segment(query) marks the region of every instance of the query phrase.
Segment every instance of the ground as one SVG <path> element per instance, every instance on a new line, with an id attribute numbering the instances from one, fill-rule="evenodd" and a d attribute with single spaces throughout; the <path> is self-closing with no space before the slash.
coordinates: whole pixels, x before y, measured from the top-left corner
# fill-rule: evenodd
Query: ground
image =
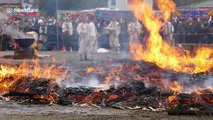
<path id="1" fill-rule="evenodd" d="M 50 105 L 52 106 L 46 105 L 22 105 L 12 102 L 6 102 L 0 101 L 0 120 L 184 120 L 212 120 L 213 118 L 213 117 L 209 116 L 168 116 L 166 112 L 153 112 L 138 110 L 133 111 L 127 110 L 120 110 L 109 108 L 92 108 L 84 107 L 66 106 Z"/>
<path id="2" fill-rule="evenodd" d="M 213 118 L 212 116 L 170 116 L 165 112 L 156 112 L 137 110 L 121 110 L 109 108 L 93 108 L 74 106 L 70 106 L 48 105 L 27 105 L 19 104 L 15 102 L 6 102 L 2 100 L 0 103 L 0 120 L 184 120 L 212 120 Z M 52 63 L 60 65 L 64 64 L 73 66 L 77 65 L 78 66 L 83 66 L 91 64 L 98 62 L 109 60 L 126 59 L 131 59 L 130 53 L 125 53 L 117 54 L 113 52 L 107 53 L 100 53 L 96 55 L 96 61 L 84 61 L 80 62 L 78 54 L 75 52 L 54 52 L 39 52 L 40 55 L 51 55 L 51 57 L 46 57 L 41 59 L 41 63 Z M 0 64 L 19 64 L 23 62 L 23 60 L 6 59 L 2 56 L 9 55 L 13 55 L 12 51 L 7 52 L 0 52 Z M 32 60 L 27 60 L 30 61 Z"/>

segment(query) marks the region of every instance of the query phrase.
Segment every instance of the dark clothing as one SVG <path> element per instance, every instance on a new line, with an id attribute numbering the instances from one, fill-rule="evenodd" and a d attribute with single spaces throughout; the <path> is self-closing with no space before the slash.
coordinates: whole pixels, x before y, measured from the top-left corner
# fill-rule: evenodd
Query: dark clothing
<path id="1" fill-rule="evenodd" d="M 68 32 L 64 32 L 63 34 L 62 32 L 62 44 L 64 48 L 65 46 L 66 50 L 70 50 L 71 44 L 71 34 L 70 36 Z"/>
<path id="2" fill-rule="evenodd" d="M 213 28 L 213 22 L 212 20 L 209 24 L 209 28 Z"/>
<path id="3" fill-rule="evenodd" d="M 42 50 L 53 50 L 54 49 L 56 45 L 57 35 L 57 30 L 55 25 L 48 25 L 47 28 L 47 41 L 48 42 L 44 43 Z"/>
<path id="4" fill-rule="evenodd" d="M 4 50 L 3 49 L 3 30 L 0 26 L 0 51 Z"/>
<path id="5" fill-rule="evenodd" d="M 27 26 L 25 27 L 23 32 L 26 32 L 24 33 L 28 32 L 35 31 L 34 27 L 32 26 Z"/>
<path id="6" fill-rule="evenodd" d="M 35 23 L 34 29 L 35 27 L 35 32 L 40 36 L 39 30 L 41 25 L 37 23 L 36 25 Z"/>
<path id="7" fill-rule="evenodd" d="M 198 42 L 205 44 L 211 43 L 210 42 L 210 37 L 211 37 L 209 33 L 210 33 L 210 30 L 206 27 L 207 28 L 202 28 L 199 33 L 200 33 L 200 37 L 199 35 L 200 41 Z"/>

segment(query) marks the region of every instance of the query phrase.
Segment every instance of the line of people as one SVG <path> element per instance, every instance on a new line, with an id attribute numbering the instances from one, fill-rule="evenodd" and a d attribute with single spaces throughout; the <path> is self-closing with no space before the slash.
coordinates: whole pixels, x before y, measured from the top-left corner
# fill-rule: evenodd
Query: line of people
<path id="1" fill-rule="evenodd" d="M 90 17 L 84 16 L 73 21 L 72 18 L 66 18 L 62 21 L 58 21 L 54 18 L 47 18 L 41 17 L 37 19 L 30 19 L 23 22 L 25 23 L 14 22 L 18 27 L 25 32 L 34 31 L 38 33 L 41 43 L 40 50 L 56 50 L 56 44 L 60 44 L 60 50 L 67 51 L 72 51 L 73 49 L 77 50 L 81 57 L 81 61 L 82 60 L 94 59 L 94 54 L 98 48 L 100 43 L 105 40 L 108 42 L 110 49 L 116 52 L 120 53 L 122 47 L 126 44 L 128 50 L 129 48 L 128 44 L 133 43 L 141 44 L 143 39 L 147 37 L 147 32 L 141 23 L 135 18 L 131 18 L 131 20 L 122 20 L 114 18 L 108 21 L 104 20 L 97 19 L 94 17 Z M 161 33 L 162 37 L 172 46 L 173 46 L 181 40 L 188 39 L 192 41 L 199 39 L 203 41 L 206 39 L 211 40 L 212 36 L 213 28 L 213 19 L 204 19 L 200 20 L 196 19 L 183 19 L 177 18 L 179 19 L 173 19 L 165 24 L 162 28 Z M 191 34 L 185 37 L 187 38 L 182 38 L 184 37 L 180 36 L 187 33 Z M 192 36 L 196 34 L 201 36 L 199 37 L 193 38 L 189 36 Z M 202 36 L 198 33 L 203 33 Z"/>
<path id="2" fill-rule="evenodd" d="M 74 32 L 76 26 L 76 31 L 78 35 L 78 43 L 79 47 L 78 51 L 81 57 L 81 60 L 88 60 L 88 56 L 91 60 L 92 59 L 94 58 L 94 54 L 97 50 L 98 46 L 98 42 L 99 38 L 101 40 L 99 37 L 105 34 L 109 34 L 109 44 L 110 48 L 118 53 L 120 53 L 120 46 L 121 48 L 120 40 L 122 25 L 121 27 L 120 22 L 114 18 L 105 26 L 104 27 L 102 32 L 101 33 L 98 29 L 98 25 L 99 27 L 101 26 L 97 24 L 97 20 L 93 17 L 88 17 L 90 18 L 83 16 L 85 17 L 79 18 L 78 24 L 76 24 L 69 19 L 70 18 L 65 18 L 64 22 L 62 23 L 61 27 L 62 35 L 61 33 L 62 43 L 62 49 L 65 51 L 72 51 L 73 46 L 72 42 Z M 137 43 L 141 43 L 141 41 L 139 38 L 141 34 L 142 28 L 141 24 L 139 23 L 137 19 L 134 18 L 128 25 L 127 27 L 127 31 L 129 35 L 130 41 L 131 42 Z M 40 39 L 44 38 L 44 37 L 41 33 L 43 32 L 40 32 Z M 48 40 L 45 44 L 51 43 Z M 48 28 L 44 29 L 41 30 L 44 31 Z M 47 48 L 45 45 L 45 48 Z"/>

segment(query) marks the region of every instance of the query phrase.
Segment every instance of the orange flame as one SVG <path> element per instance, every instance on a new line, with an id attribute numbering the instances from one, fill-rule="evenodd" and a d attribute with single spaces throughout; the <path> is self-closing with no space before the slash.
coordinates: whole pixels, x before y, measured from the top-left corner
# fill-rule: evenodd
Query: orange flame
<path id="1" fill-rule="evenodd" d="M 169 20 L 171 11 L 174 11 L 176 6 L 172 0 L 157 0 L 157 3 L 162 14 L 161 16 L 156 16 L 151 6 L 147 4 L 142 0 L 132 0 L 130 5 L 129 5 L 131 10 L 133 11 L 135 16 L 141 21 L 142 21 L 145 27 L 149 32 L 149 36 L 147 39 L 147 44 L 146 49 L 144 46 L 137 44 L 130 44 L 130 50 L 136 60 L 143 60 L 154 63 L 160 67 L 164 69 L 169 69 L 173 70 L 177 72 L 182 72 L 194 74 L 196 73 L 205 72 L 209 70 L 213 67 L 213 61 L 208 59 L 211 59 L 211 55 L 213 54 L 213 50 L 209 48 L 203 47 L 197 49 L 195 56 L 191 56 L 189 51 L 186 52 L 179 48 L 175 49 L 170 46 L 165 42 L 164 43 L 163 39 L 159 33 L 162 26 Z"/>
<path id="2" fill-rule="evenodd" d="M 32 77 L 32 80 L 34 80 L 38 78 L 44 78 L 49 79 L 56 80 L 59 76 L 64 74 L 64 71 L 61 70 L 56 67 L 57 66 L 51 65 L 47 65 L 41 66 L 39 61 L 40 60 L 36 59 L 34 60 L 33 61 L 33 65 L 28 64 L 30 63 L 24 62 L 16 67 L 16 65 L 12 66 L 7 66 L 1 65 L 0 68 L 0 93 L 2 93 L 6 92 L 12 88 L 21 78 Z"/>
<path id="3" fill-rule="evenodd" d="M 86 68 L 87 73 L 91 73 L 94 72 L 94 68 L 92 67 L 87 67 L 87 70 Z"/>
<path id="4" fill-rule="evenodd" d="M 179 93 L 183 90 L 183 86 L 182 86 L 176 81 L 174 81 L 168 84 L 170 85 L 168 87 L 175 93 L 173 95 L 168 97 L 168 101 L 169 103 L 173 103 L 177 101 L 177 97 Z"/>
<path id="5" fill-rule="evenodd" d="M 178 93 L 182 91 L 183 90 L 183 86 L 182 86 L 176 81 L 174 81 L 169 84 L 169 88 L 176 93 Z"/>

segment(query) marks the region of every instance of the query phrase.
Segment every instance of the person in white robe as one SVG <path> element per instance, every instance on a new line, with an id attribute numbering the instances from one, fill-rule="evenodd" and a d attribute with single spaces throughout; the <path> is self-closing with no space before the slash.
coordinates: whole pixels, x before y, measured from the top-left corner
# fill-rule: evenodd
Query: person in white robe
<path id="1" fill-rule="evenodd" d="M 118 21 L 115 21 L 117 20 L 113 18 L 113 19 L 105 29 L 108 30 L 109 30 L 110 34 L 109 44 L 110 44 L 111 49 L 115 49 L 118 54 L 120 51 L 120 43 L 119 39 L 120 31 L 120 25 Z"/>
<path id="2" fill-rule="evenodd" d="M 166 40 L 170 46 L 174 46 L 175 42 L 173 37 L 174 31 L 174 26 L 173 25 L 169 20 L 165 25 L 164 27 L 165 37 Z"/>
<path id="3" fill-rule="evenodd" d="M 79 23 L 77 27 L 77 31 L 79 35 L 79 48 L 78 53 L 80 54 L 80 58 L 81 62 L 83 60 L 88 60 L 88 57 L 87 56 L 90 43 L 90 30 L 88 22 L 88 18 L 84 18 L 83 17 L 82 22 Z"/>
<path id="4" fill-rule="evenodd" d="M 130 37 L 130 44 L 133 44 L 131 43 L 136 44 L 140 44 L 141 43 L 139 39 L 139 38 L 142 28 L 141 24 L 139 22 L 135 17 L 132 21 L 133 22 L 130 22 L 128 26 L 128 30 Z"/>
<path id="5" fill-rule="evenodd" d="M 89 43 L 90 47 L 88 51 L 89 51 L 89 58 L 90 56 L 93 60 L 94 59 L 94 55 L 96 54 L 98 47 L 98 39 L 99 35 L 97 29 L 95 25 L 94 20 L 93 18 L 90 18 L 89 27 L 90 31 L 89 35 L 90 35 Z"/>

